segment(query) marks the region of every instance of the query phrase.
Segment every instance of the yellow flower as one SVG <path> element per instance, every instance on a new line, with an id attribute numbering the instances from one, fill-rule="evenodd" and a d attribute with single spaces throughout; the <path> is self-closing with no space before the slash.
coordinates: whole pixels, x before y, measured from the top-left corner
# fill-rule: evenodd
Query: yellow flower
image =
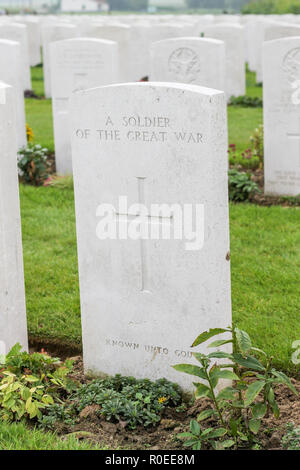
<path id="1" fill-rule="evenodd" d="M 159 397 L 158 400 L 159 403 L 161 404 L 165 402 L 166 400 L 167 402 L 167 398 L 165 397 Z"/>
<path id="2" fill-rule="evenodd" d="M 33 130 L 30 127 L 26 122 L 26 129 L 27 141 L 30 142 L 33 140 L 34 136 Z"/>

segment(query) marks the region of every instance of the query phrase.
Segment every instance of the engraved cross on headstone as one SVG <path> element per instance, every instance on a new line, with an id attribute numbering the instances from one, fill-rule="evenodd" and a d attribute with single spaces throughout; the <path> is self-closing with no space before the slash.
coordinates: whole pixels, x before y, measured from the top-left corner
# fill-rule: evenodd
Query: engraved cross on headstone
<path id="1" fill-rule="evenodd" d="M 297 132 L 291 133 L 287 133 L 287 137 L 295 140 L 298 141 L 298 166 L 300 166 L 300 116 L 298 122 L 299 131 Z"/>
<path id="2" fill-rule="evenodd" d="M 148 233 L 149 238 L 151 236 L 147 230 L 149 230 L 149 224 L 171 224 L 173 220 L 173 216 L 171 215 L 167 217 L 163 216 L 152 215 L 150 214 L 146 215 L 141 212 L 141 213 L 132 214 L 128 213 L 116 213 L 119 222 L 124 221 L 127 223 L 138 218 L 142 228 L 142 233 Z M 140 291 L 150 293 L 150 266 L 147 239 L 140 238 L 139 240 L 140 244 L 140 254 L 141 276 L 141 280 Z M 139 205 L 145 205 L 145 183 L 146 177 L 137 177 L 137 189 L 138 193 Z"/>

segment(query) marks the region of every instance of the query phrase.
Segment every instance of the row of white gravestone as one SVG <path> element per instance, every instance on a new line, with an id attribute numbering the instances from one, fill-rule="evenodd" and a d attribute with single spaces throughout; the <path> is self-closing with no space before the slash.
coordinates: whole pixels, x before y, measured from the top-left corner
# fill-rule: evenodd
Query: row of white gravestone
<path id="1" fill-rule="evenodd" d="M 211 15 L 201 16 L 181 16 L 169 19 L 158 16 L 133 17 L 116 17 L 100 18 L 95 16 L 51 17 L 38 17 L 18 16 L 10 18 L 2 17 L 0 24 L 1 28 L 0 33 L 3 38 L 21 42 L 22 54 L 24 89 L 30 88 L 29 65 L 37 65 L 40 61 L 40 47 L 43 43 L 44 57 L 45 89 L 47 98 L 51 96 L 51 88 L 48 47 L 50 42 L 75 37 L 92 37 L 117 41 L 121 53 L 119 57 L 119 82 L 130 81 L 135 81 L 150 73 L 149 64 L 149 53 L 151 43 L 168 38 L 198 36 L 202 34 L 206 36 L 222 40 L 226 43 L 227 81 L 227 89 L 234 95 L 237 91 L 231 80 L 238 80 L 242 91 L 244 79 L 241 74 L 240 56 L 243 55 L 243 61 L 248 60 L 250 70 L 256 71 L 258 82 L 262 81 L 262 64 L 261 49 L 264 41 L 288 36 L 294 36 L 299 34 L 300 25 L 297 21 L 297 15 L 283 16 L 231 16 L 215 16 Z"/>
<path id="2" fill-rule="evenodd" d="M 116 42 L 91 38 L 79 38 L 55 42 L 50 45 L 53 116 L 56 160 L 56 167 L 59 174 L 72 174 L 72 165 L 69 130 L 69 98 L 75 90 L 92 88 L 101 85 L 106 85 L 118 82 L 118 46 Z M 154 43 L 151 51 L 150 76 L 151 80 L 158 81 L 190 83 L 222 90 L 225 88 L 225 44 L 221 41 L 204 38 L 178 38 Z"/>
<path id="3" fill-rule="evenodd" d="M 296 195 L 300 193 L 299 167 L 300 151 L 300 121 L 299 110 L 300 92 L 299 38 L 295 38 L 266 41 L 264 61 L 265 75 L 264 97 L 265 149 L 265 190 L 267 194 Z M 57 171 L 62 174 L 72 173 L 72 165 L 69 128 L 69 100 L 73 90 L 92 88 L 100 85 L 116 83 L 118 75 L 118 48 L 115 42 L 83 38 L 55 42 L 51 46 L 51 52 L 53 91 L 53 110 Z M 226 53 L 223 41 L 206 38 L 178 38 L 156 42 L 151 47 L 150 78 L 157 81 L 194 83 L 198 85 L 211 87 L 223 90 L 226 86 Z M 278 124 L 278 132 L 273 132 Z M 112 133 L 108 133 L 107 136 L 113 138 Z"/>
<path id="4" fill-rule="evenodd" d="M 75 38 L 49 43 L 50 68 L 51 72 L 53 114 L 57 173 L 64 174 L 72 173 L 72 168 L 69 133 L 68 107 L 71 94 L 74 90 L 91 88 L 96 86 L 115 83 L 119 82 L 119 69 L 121 65 L 119 61 L 120 51 L 117 42 L 103 40 L 92 38 Z M 227 99 L 233 94 L 239 95 L 245 93 L 245 72 L 243 54 L 233 56 L 225 51 L 230 50 L 230 45 L 216 39 L 208 38 L 174 38 L 152 43 L 150 50 L 150 81 L 189 83 L 213 88 L 226 91 Z M 229 33 L 225 25 L 223 30 Z M 240 33 L 239 26 L 236 26 L 239 35 Z"/>
<path id="5" fill-rule="evenodd" d="M 118 373 L 153 379 L 164 377 L 176 381 L 189 391 L 193 388 L 192 378 L 175 372 L 170 365 L 180 362 L 192 362 L 191 345 L 198 332 L 214 327 L 224 327 L 231 323 L 227 172 L 227 141 L 226 100 L 223 92 L 191 85 L 152 82 L 114 85 L 74 93 L 71 102 L 71 129 L 74 173 L 81 304 L 85 369 L 101 374 Z M 11 87 L 0 85 L 0 127 L 1 152 L 0 244 L 0 343 L 8 348 L 18 341 L 27 346 L 17 178 L 15 153 L 14 114 Z M 123 236 L 106 236 L 109 223 Z M 181 237 L 173 234 L 174 227 L 181 228 Z M 149 238 L 145 237 L 146 226 L 150 229 Z M 166 206 L 170 205 L 168 214 L 164 214 Z M 133 231 L 135 236 L 123 237 Z M 155 203 L 160 212 L 154 210 Z"/>
<path id="6" fill-rule="evenodd" d="M 79 37 L 90 37 L 114 41 L 118 44 L 118 82 L 138 81 L 147 76 L 151 76 L 150 57 L 151 45 L 156 41 L 174 38 L 208 36 L 206 37 L 225 41 L 226 65 L 225 69 L 226 77 L 225 89 L 228 95 L 238 96 L 245 93 L 245 63 L 244 30 L 242 26 L 232 24 L 199 27 L 198 36 L 191 34 L 186 27 L 177 25 L 157 25 L 151 28 L 147 25 L 130 26 L 123 24 L 114 24 L 106 25 L 96 22 L 87 25 L 81 32 L 74 24 L 49 24 L 42 27 L 45 92 L 47 97 L 52 97 L 51 85 L 50 44 L 55 41 Z M 194 54 L 198 55 L 196 50 Z"/>

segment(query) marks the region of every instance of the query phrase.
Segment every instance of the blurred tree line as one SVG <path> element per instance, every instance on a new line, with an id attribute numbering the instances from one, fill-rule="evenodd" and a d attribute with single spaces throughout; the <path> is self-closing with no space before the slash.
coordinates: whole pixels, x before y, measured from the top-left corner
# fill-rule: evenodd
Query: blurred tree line
<path id="1" fill-rule="evenodd" d="M 300 14 L 300 0 L 252 0 L 243 7 L 242 12 L 248 14 L 280 14 L 289 13 Z"/>
<path id="2" fill-rule="evenodd" d="M 146 11 L 148 7 L 148 0 L 108 0 L 108 2 L 110 6 L 110 10 L 115 11 Z"/>
<path id="3" fill-rule="evenodd" d="M 224 11 L 230 10 L 235 10 L 239 11 L 243 5 L 250 0 L 185 0 L 187 7 L 193 9 L 216 9 Z M 108 2 L 112 11 L 130 11 L 128 10 L 137 11 L 143 11 L 147 10 L 148 4 L 148 0 L 108 0 Z"/>
<path id="4" fill-rule="evenodd" d="M 188 8 L 211 9 L 218 9 L 224 11 L 231 11 L 233 10 L 240 11 L 241 9 L 249 0 L 185 0 L 188 7 Z"/>

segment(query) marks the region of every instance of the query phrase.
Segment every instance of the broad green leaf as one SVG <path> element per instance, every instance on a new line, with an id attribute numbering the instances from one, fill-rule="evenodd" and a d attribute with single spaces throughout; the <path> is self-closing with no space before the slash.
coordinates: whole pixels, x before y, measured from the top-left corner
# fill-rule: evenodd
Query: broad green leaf
<path id="1" fill-rule="evenodd" d="M 200 334 L 195 340 L 192 345 L 192 347 L 199 346 L 197 345 L 201 344 L 206 341 L 210 338 L 219 334 L 224 333 L 229 331 L 231 330 L 219 328 L 214 328 Z"/>
<path id="2" fill-rule="evenodd" d="M 30 399 L 31 394 L 29 388 L 25 387 L 22 390 L 21 395 L 23 400 L 27 401 L 28 399 L 29 397 Z"/>
<path id="3" fill-rule="evenodd" d="M 238 391 L 234 388 L 230 387 L 224 387 L 219 393 L 217 397 L 217 400 L 231 400 L 235 399 L 237 392 Z"/>
<path id="4" fill-rule="evenodd" d="M 272 406 L 275 402 L 275 397 L 273 388 L 270 388 L 270 389 L 267 396 L 268 401 Z"/>
<path id="5" fill-rule="evenodd" d="M 211 427 L 206 429 L 201 433 L 201 437 L 207 437 L 213 430 L 214 432 L 214 428 Z"/>
<path id="6" fill-rule="evenodd" d="M 12 358 L 11 357 L 19 355 L 19 354 L 22 350 L 22 345 L 21 347 L 20 343 L 16 343 L 11 349 L 8 353 L 6 357 L 8 358 Z"/>
<path id="7" fill-rule="evenodd" d="M 190 425 L 190 429 L 192 434 L 195 435 L 199 435 L 201 430 L 199 423 L 195 420 L 191 420 Z"/>
<path id="8" fill-rule="evenodd" d="M 230 339 L 228 340 L 217 340 L 209 344 L 208 347 L 211 348 L 217 347 L 221 346 L 225 344 L 232 343 L 232 340 Z"/>
<path id="9" fill-rule="evenodd" d="M 30 397 L 29 397 L 26 402 L 26 406 L 25 404 L 26 408 L 26 412 L 27 410 L 29 413 L 30 406 L 32 402 L 32 398 Z"/>
<path id="10" fill-rule="evenodd" d="M 293 386 L 289 377 L 281 371 L 277 371 L 274 369 L 271 370 L 271 371 L 274 376 L 278 378 L 279 383 L 285 384 L 291 391 L 297 395 L 298 395 L 298 393 L 294 386 Z"/>
<path id="11" fill-rule="evenodd" d="M 232 359 L 232 354 L 223 352 L 221 351 L 215 351 L 217 352 L 213 352 L 207 355 L 208 358 L 223 358 Z"/>
<path id="12" fill-rule="evenodd" d="M 39 381 L 40 379 L 37 377 L 30 375 L 26 376 L 25 375 L 25 380 L 31 383 L 34 383 Z"/>
<path id="13" fill-rule="evenodd" d="M 236 419 L 232 418 L 231 418 L 229 422 L 229 424 L 232 436 L 236 436 L 238 432 L 238 421 Z"/>
<path id="14" fill-rule="evenodd" d="M 246 353 L 251 349 L 252 345 L 251 340 L 248 334 L 244 331 L 237 328 L 234 329 L 235 333 L 239 349 L 240 349 L 242 353 Z"/>
<path id="15" fill-rule="evenodd" d="M 233 371 L 229 370 L 215 370 L 211 373 L 213 377 L 217 377 L 219 379 L 238 380 L 240 380 L 240 379 Z"/>
<path id="16" fill-rule="evenodd" d="M 209 409 L 201 412 L 197 417 L 197 421 L 202 421 L 212 416 L 217 414 L 216 410 L 210 409 Z"/>
<path id="17" fill-rule="evenodd" d="M 265 367 L 255 358 L 251 356 L 247 356 L 245 359 L 242 355 L 243 354 L 235 353 L 234 352 L 233 357 L 235 362 L 243 367 L 259 371 L 265 371 Z"/>
<path id="18" fill-rule="evenodd" d="M 201 442 L 200 440 L 198 441 L 193 445 L 192 449 L 195 450 L 201 450 Z"/>
<path id="19" fill-rule="evenodd" d="M 221 444 L 223 448 L 228 448 L 232 447 L 235 443 L 233 440 L 229 439 L 229 440 L 222 441 Z"/>
<path id="20" fill-rule="evenodd" d="M 250 429 L 252 433 L 257 434 L 259 430 L 261 423 L 262 422 L 258 419 L 251 419 L 249 422 L 249 429 Z"/>
<path id="21" fill-rule="evenodd" d="M 252 383 L 251 383 L 246 391 L 245 396 L 245 406 L 249 406 L 255 399 L 259 394 L 264 387 L 265 386 L 265 382 L 263 381 L 256 381 Z"/>
<path id="22" fill-rule="evenodd" d="M 199 377 L 203 379 L 207 379 L 206 378 L 204 371 L 199 367 L 191 364 L 179 364 L 172 366 L 175 370 Z"/>
<path id="23" fill-rule="evenodd" d="M 201 353 L 195 352 L 196 353 L 192 353 L 196 360 L 201 363 L 201 366 L 204 362 L 204 364 L 208 364 L 209 362 L 206 355 L 205 355 Z"/>
<path id="24" fill-rule="evenodd" d="M 266 358 L 267 356 L 267 355 L 262 349 L 254 347 L 251 347 L 251 351 L 257 352 L 263 354 Z"/>
<path id="25" fill-rule="evenodd" d="M 216 438 L 224 436 L 227 432 L 226 428 L 219 428 L 217 429 L 216 429 L 209 433 L 208 437 L 211 438 Z"/>
<path id="26" fill-rule="evenodd" d="M 278 406 L 275 400 L 274 401 L 271 406 L 272 406 L 272 410 L 275 418 L 278 419 L 280 415 L 280 411 Z"/>
<path id="27" fill-rule="evenodd" d="M 265 416 L 267 409 L 267 405 L 264 403 L 257 403 L 259 404 L 255 404 L 252 409 L 252 414 L 254 419 L 259 419 Z"/>
<path id="28" fill-rule="evenodd" d="M 195 445 L 195 440 L 193 437 L 193 439 L 186 441 L 183 443 L 183 446 L 187 447 L 191 447 L 191 446 Z"/>
<path id="29" fill-rule="evenodd" d="M 203 384 L 194 384 L 196 388 L 195 395 L 196 398 L 201 398 L 206 396 L 211 397 L 211 391 L 209 387 Z"/>

